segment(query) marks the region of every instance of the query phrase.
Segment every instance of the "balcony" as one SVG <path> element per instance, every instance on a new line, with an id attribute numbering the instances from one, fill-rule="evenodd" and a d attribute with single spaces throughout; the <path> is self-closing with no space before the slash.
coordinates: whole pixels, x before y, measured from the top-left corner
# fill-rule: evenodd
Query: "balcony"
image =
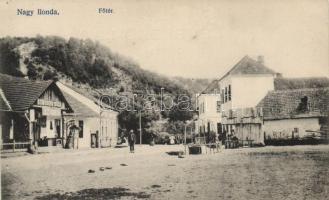
<path id="1" fill-rule="evenodd" d="M 223 123 L 235 124 L 236 123 L 260 123 L 263 115 L 263 112 L 261 108 L 254 108 L 251 107 L 247 108 L 231 109 L 227 111 L 223 111 L 222 114 Z"/>

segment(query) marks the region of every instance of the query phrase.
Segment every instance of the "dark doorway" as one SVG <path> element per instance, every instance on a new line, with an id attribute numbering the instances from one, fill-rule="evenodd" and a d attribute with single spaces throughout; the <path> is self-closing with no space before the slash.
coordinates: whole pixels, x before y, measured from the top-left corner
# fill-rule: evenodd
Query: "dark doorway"
<path id="1" fill-rule="evenodd" d="M 98 138 L 96 137 L 98 137 L 97 134 L 98 133 L 91 133 L 91 148 L 97 148 L 98 146 Z"/>
<path id="2" fill-rule="evenodd" d="M 61 125 L 60 120 L 61 119 L 55 119 L 54 123 L 55 122 L 56 137 L 57 136 L 56 138 L 60 138 L 61 136 L 61 128 L 60 123 Z"/>
<path id="3" fill-rule="evenodd" d="M 217 132 L 220 136 L 222 133 L 222 124 L 221 123 L 217 123 Z"/>

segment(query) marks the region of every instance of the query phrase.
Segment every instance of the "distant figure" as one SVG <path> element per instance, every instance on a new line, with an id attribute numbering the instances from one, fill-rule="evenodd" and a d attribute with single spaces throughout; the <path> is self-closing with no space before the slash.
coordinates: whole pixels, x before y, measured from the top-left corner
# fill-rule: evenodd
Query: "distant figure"
<path id="1" fill-rule="evenodd" d="M 134 145 L 136 141 L 136 135 L 135 135 L 133 130 L 130 130 L 128 137 L 128 140 L 130 148 L 130 153 L 134 153 Z"/>
<path id="2" fill-rule="evenodd" d="M 222 140 L 222 144 L 225 145 L 227 137 L 227 133 L 225 128 L 223 131 L 223 133 L 222 137 L 223 135 Z"/>

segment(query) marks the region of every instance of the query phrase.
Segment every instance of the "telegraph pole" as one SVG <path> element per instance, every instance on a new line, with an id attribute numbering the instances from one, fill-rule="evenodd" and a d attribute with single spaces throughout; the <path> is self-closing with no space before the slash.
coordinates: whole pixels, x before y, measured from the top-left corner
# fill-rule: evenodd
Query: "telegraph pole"
<path id="1" fill-rule="evenodd" d="M 184 126 L 184 141 L 185 153 L 186 156 L 186 137 L 187 137 L 186 133 L 187 129 L 186 131 L 187 128 L 186 126 L 187 126 L 185 121 Z"/>
<path id="2" fill-rule="evenodd" d="M 139 122 L 140 136 L 140 144 L 142 144 L 142 131 L 141 118 L 141 110 L 139 110 Z"/>

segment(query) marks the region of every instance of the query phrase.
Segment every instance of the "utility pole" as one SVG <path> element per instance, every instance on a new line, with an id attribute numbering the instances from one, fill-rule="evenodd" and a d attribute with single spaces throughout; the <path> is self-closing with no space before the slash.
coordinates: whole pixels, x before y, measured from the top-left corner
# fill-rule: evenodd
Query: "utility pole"
<path id="1" fill-rule="evenodd" d="M 141 110 L 139 110 L 139 122 L 140 136 L 140 144 L 142 144 L 142 131 L 141 118 Z"/>
<path id="2" fill-rule="evenodd" d="M 184 139 L 185 153 L 186 156 L 186 131 L 187 127 L 185 126 L 187 126 L 185 121 L 184 126 Z"/>

